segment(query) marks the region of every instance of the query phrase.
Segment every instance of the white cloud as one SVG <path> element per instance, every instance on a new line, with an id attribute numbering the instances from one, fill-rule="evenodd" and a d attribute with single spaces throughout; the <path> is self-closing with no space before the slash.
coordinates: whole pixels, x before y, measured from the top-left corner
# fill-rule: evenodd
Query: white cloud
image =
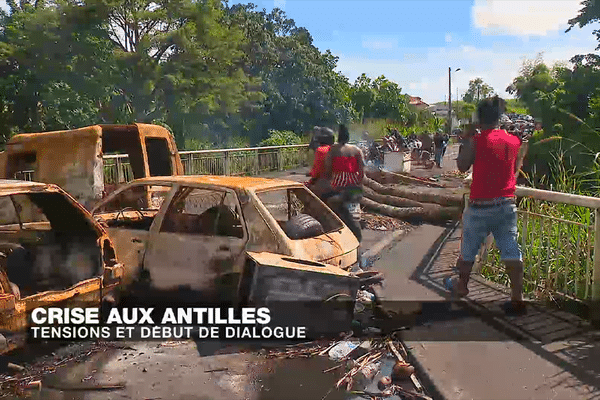
<path id="1" fill-rule="evenodd" d="M 553 0 L 549 1 L 539 0 L 475 0 L 472 10 L 472 18 L 474 26 L 483 30 L 484 34 L 506 34 L 518 36 L 543 35 L 566 28 L 568 20 L 576 16 L 581 8 L 581 0 Z"/>
<path id="2" fill-rule="evenodd" d="M 446 33 L 445 37 L 445 41 L 446 43 L 450 43 L 452 40 L 452 35 L 450 33 Z"/>
<path id="3" fill-rule="evenodd" d="M 6 11 L 9 11 L 9 7 L 6 1 L 7 0 L 0 0 L 0 8 Z"/>
<path id="4" fill-rule="evenodd" d="M 397 58 L 369 58 L 339 54 L 338 70 L 344 74 L 352 82 L 362 73 L 366 73 L 369 77 L 374 78 L 383 74 L 389 79 L 398 83 L 405 93 L 422 97 L 425 102 L 432 103 L 443 101 L 448 95 L 448 67 L 452 66 L 452 95 L 455 99 L 457 90 L 461 96 L 467 90 L 469 81 L 477 77 L 482 78 L 487 84 L 491 85 L 500 96 L 509 98 L 506 88 L 518 74 L 524 58 L 532 59 L 540 52 L 544 52 L 543 59 L 549 66 L 558 61 L 567 61 L 574 55 L 592 52 L 596 44 L 595 38 L 588 32 L 579 31 L 565 36 L 558 46 L 549 46 L 545 43 L 540 43 L 539 46 L 483 48 L 469 45 L 428 48 L 427 53 L 408 62 L 402 60 L 405 49 L 400 49 Z M 453 71 L 457 68 L 462 68 L 457 72 Z"/>

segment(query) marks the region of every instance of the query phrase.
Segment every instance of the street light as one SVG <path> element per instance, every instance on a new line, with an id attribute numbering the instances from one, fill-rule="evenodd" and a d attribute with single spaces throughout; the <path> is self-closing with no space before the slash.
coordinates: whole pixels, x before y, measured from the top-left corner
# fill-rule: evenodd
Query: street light
<path id="1" fill-rule="evenodd" d="M 452 113 L 451 92 L 451 68 L 450 66 L 448 70 L 449 72 L 449 95 L 448 100 L 449 98 L 448 118 L 448 135 L 452 135 Z M 456 72 L 462 69 L 458 68 L 454 71 Z"/>

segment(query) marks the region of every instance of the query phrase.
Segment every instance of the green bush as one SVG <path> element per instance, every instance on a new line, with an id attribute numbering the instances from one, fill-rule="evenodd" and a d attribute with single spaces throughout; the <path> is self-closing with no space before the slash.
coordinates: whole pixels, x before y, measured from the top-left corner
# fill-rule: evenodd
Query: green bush
<path id="1" fill-rule="evenodd" d="M 269 130 L 269 138 L 262 140 L 259 144 L 259 146 L 276 146 L 295 145 L 302 144 L 302 138 L 293 132 L 289 131 Z"/>

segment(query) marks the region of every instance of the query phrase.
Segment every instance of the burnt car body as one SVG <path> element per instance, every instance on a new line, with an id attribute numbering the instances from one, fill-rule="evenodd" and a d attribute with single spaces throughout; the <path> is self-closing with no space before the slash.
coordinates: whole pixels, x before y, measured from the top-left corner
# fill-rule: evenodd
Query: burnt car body
<path id="1" fill-rule="evenodd" d="M 28 325 L 29 314 L 37 307 L 69 307 L 100 306 L 104 296 L 110 293 L 120 284 L 123 268 L 116 260 L 114 249 L 107 233 L 77 201 L 57 186 L 34 182 L 0 180 L 0 330 L 3 335 L 16 341 L 0 348 L 1 354 L 22 344 L 17 341 Z"/>
<path id="2" fill-rule="evenodd" d="M 359 284 L 358 278 L 349 270 L 358 263 L 358 242 L 347 226 L 320 200 L 300 183 L 291 181 L 249 177 L 195 176 L 173 176 L 141 179 L 131 182 L 101 202 L 92 212 L 97 221 L 105 225 L 114 243 L 118 257 L 125 267 L 125 284 L 129 293 L 135 292 L 135 287 L 142 287 L 141 293 L 155 299 L 172 295 L 192 301 L 214 299 L 218 301 L 250 302 L 254 304 L 272 301 L 321 301 L 329 296 L 342 293 L 354 300 Z"/>
<path id="3" fill-rule="evenodd" d="M 6 144 L 6 150 L 0 153 L 0 178 L 34 181 L 55 184 L 62 188 L 88 209 L 127 180 L 153 176 L 174 175 L 183 174 L 183 168 L 173 136 L 166 128 L 156 125 L 135 123 L 128 125 L 96 125 L 72 130 L 36 133 L 19 134 L 12 137 Z M 118 158 L 111 160 L 114 154 L 126 154 L 130 169 L 120 166 Z M 105 173 L 105 169 L 111 161 L 116 163 L 116 176 L 108 177 Z"/>

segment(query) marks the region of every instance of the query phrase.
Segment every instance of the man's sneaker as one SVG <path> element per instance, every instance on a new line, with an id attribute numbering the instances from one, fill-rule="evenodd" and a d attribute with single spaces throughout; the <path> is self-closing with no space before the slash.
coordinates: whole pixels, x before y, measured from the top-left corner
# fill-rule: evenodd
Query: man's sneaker
<path id="1" fill-rule="evenodd" d="M 523 315 L 527 314 L 527 309 L 526 302 L 524 301 L 508 301 L 504 303 L 503 302 L 502 308 L 504 311 L 506 315 L 514 316 Z"/>

